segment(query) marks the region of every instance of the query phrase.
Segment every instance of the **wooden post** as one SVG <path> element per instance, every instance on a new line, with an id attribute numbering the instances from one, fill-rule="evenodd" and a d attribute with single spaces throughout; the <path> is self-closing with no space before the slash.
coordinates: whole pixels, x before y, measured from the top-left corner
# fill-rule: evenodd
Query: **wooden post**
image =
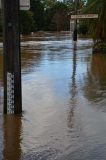
<path id="1" fill-rule="evenodd" d="M 3 21 L 4 37 L 4 113 L 7 114 L 18 114 L 22 112 L 22 103 L 21 96 L 22 98 L 21 91 L 21 66 L 20 47 L 20 43 L 19 24 L 19 0 L 2 0 Z"/>
<path id="2" fill-rule="evenodd" d="M 73 38 L 73 49 L 76 50 L 77 44 L 77 19 L 74 20 L 74 25 Z M 77 2 L 78 4 L 77 0 L 74 1 L 75 5 L 75 12 L 77 15 Z"/>
<path id="3" fill-rule="evenodd" d="M 22 123 L 21 116 L 7 115 L 2 118 L 4 118 L 3 121 L 4 122 L 3 125 L 3 143 L 4 141 L 3 146 L 3 159 L 6 160 L 20 160 L 21 158 L 21 152 L 22 154 L 21 147 L 21 133 L 20 135 L 21 131 Z"/>

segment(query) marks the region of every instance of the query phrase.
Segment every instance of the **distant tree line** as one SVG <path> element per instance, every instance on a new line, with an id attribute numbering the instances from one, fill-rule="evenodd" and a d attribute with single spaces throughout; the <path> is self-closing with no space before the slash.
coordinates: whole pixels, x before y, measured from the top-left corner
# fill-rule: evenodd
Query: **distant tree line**
<path id="1" fill-rule="evenodd" d="M 65 3 L 54 0 L 31 0 L 31 7 L 29 11 L 20 11 L 20 30 L 22 34 L 27 34 L 31 32 L 39 31 L 43 30 L 44 31 L 54 31 L 69 30 L 70 26 L 70 18 L 68 14 L 68 10 L 69 11 L 68 7 Z"/>
<path id="2" fill-rule="evenodd" d="M 69 8 L 65 3 L 57 1 L 58 0 L 30 0 L 31 6 L 29 11 L 24 11 L 20 10 L 20 33 L 23 34 L 29 34 L 30 32 L 41 31 L 56 31 L 65 30 L 69 30 L 70 25 L 69 20 L 70 22 L 70 18 L 68 14 Z M 2 32 L 2 26 L 1 9 L 0 12 L 0 35 Z"/>
<path id="3" fill-rule="evenodd" d="M 55 0 L 30 0 L 31 6 L 30 10 L 28 11 L 21 11 L 20 9 L 20 33 L 23 34 L 29 34 L 30 32 L 43 31 L 62 31 L 69 30 L 70 28 L 70 15 L 71 11 L 75 10 L 75 2 L 71 0 L 64 1 L 62 2 Z M 82 8 L 84 4 L 84 0 L 77 0 L 78 3 L 77 6 L 78 9 Z M 0 34 L 2 31 L 2 26 L 1 15 L 0 16 Z M 81 31 L 83 30 L 82 28 Z M 1 14 L 1 11 L 0 13 Z"/>

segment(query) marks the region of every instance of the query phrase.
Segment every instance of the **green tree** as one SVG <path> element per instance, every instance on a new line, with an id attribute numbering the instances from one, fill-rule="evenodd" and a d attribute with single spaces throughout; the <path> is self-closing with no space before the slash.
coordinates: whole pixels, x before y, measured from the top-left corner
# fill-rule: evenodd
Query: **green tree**
<path id="1" fill-rule="evenodd" d="M 23 34 L 30 34 L 28 33 L 32 32 L 36 30 L 36 26 L 33 18 L 33 13 L 30 11 L 20 11 L 20 32 Z"/>
<path id="2" fill-rule="evenodd" d="M 88 0 L 88 2 L 86 8 L 86 13 L 96 13 L 100 16 L 99 17 L 98 19 L 90 20 L 88 22 L 89 29 L 89 33 L 91 33 L 94 40 L 94 41 L 98 42 L 98 41 L 102 42 L 106 42 L 106 0 L 94 0 L 96 1 L 92 0 Z"/>
<path id="3" fill-rule="evenodd" d="M 33 14 L 34 18 L 35 23 L 36 21 L 37 30 L 43 30 L 44 26 L 44 5 L 42 1 L 40 0 L 31 0 L 31 9 L 30 9 Z"/>
<path id="4" fill-rule="evenodd" d="M 42 0 L 42 2 L 44 6 L 45 9 L 50 8 L 51 8 L 55 5 L 56 1 L 57 0 Z"/>
<path id="5" fill-rule="evenodd" d="M 46 21 L 48 22 L 46 22 L 48 25 L 48 29 L 51 30 L 58 31 L 62 30 L 66 30 L 69 29 L 69 22 L 68 9 L 67 5 L 61 2 L 56 2 L 52 7 L 46 10 L 46 15 L 47 13 L 46 18 L 47 18 Z"/>
<path id="6" fill-rule="evenodd" d="M 85 5 L 85 1 L 87 0 L 78 0 L 74 1 L 72 0 L 68 0 L 67 3 L 66 3 L 69 9 L 69 13 L 70 12 L 74 13 L 76 8 L 77 12 L 82 10 Z"/>
<path id="7" fill-rule="evenodd" d="M 81 21 L 79 24 L 78 31 L 79 34 L 86 35 L 88 32 L 88 27 L 85 22 Z"/>

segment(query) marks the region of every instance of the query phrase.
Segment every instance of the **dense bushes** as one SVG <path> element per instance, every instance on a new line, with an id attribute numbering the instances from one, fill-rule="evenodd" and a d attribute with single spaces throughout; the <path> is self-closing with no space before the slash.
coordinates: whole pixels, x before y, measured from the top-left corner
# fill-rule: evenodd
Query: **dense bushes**
<path id="1" fill-rule="evenodd" d="M 88 28 L 86 24 L 86 23 L 81 22 L 79 25 L 78 29 L 78 33 L 83 35 L 87 35 L 88 33 Z"/>
<path id="2" fill-rule="evenodd" d="M 54 31 L 69 30 L 70 21 L 70 17 L 68 15 L 68 9 L 67 5 L 61 2 L 53 0 L 52 1 L 48 0 L 48 1 L 35 0 L 31 0 L 31 6 L 30 11 L 20 11 L 20 29 L 22 34 L 28 34 L 30 32 L 39 31 L 41 30 Z"/>
<path id="3" fill-rule="evenodd" d="M 25 34 L 29 34 L 30 32 L 35 31 L 37 30 L 36 25 L 34 21 L 33 14 L 31 11 L 21 11 L 20 14 L 20 33 Z"/>

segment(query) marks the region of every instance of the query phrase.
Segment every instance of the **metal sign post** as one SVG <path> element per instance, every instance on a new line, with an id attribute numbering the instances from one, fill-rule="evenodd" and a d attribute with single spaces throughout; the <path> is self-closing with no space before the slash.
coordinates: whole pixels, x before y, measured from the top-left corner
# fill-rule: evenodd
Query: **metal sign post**
<path id="1" fill-rule="evenodd" d="M 71 20 L 73 21 L 74 19 L 74 26 L 73 37 L 74 49 L 76 49 L 77 35 L 77 19 L 89 19 L 98 18 L 98 14 L 91 14 L 79 15 L 75 14 L 77 15 L 71 15 Z"/>
<path id="2" fill-rule="evenodd" d="M 3 21 L 4 37 L 4 113 L 7 114 L 17 114 L 22 112 L 22 103 L 21 96 L 22 98 L 21 91 L 21 67 L 20 48 L 20 43 L 19 24 L 19 0 L 2 0 Z"/>

